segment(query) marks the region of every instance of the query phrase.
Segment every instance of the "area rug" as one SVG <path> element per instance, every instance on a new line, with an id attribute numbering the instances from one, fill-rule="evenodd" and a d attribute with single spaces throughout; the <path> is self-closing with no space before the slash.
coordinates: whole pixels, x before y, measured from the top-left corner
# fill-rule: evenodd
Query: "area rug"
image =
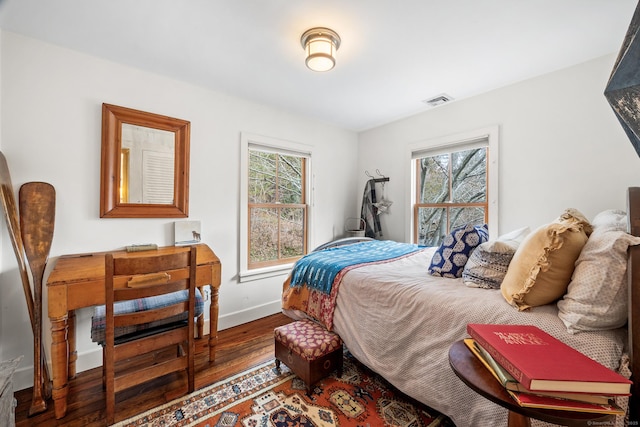
<path id="1" fill-rule="evenodd" d="M 390 426 L 415 427 L 454 427 L 453 423 L 445 416 L 403 395 L 387 382 L 353 358 L 349 353 L 345 353 L 343 375 L 339 378 L 335 374 L 318 382 L 307 396 L 305 384 L 283 364 L 276 370 L 275 360 L 256 367 L 162 406 L 117 424 L 116 427 L 167 426 L 180 427 L 366 427 Z"/>

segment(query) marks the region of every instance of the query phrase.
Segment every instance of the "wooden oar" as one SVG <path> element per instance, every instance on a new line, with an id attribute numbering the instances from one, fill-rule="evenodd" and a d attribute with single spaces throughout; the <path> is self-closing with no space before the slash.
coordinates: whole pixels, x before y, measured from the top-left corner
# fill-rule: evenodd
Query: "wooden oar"
<path id="1" fill-rule="evenodd" d="M 33 278 L 34 314 L 34 381 L 32 401 L 29 411 L 29 416 L 45 411 L 46 407 L 43 372 L 44 359 L 42 349 L 42 285 L 44 273 L 50 250 L 53 236 L 55 216 L 55 190 L 52 185 L 42 182 L 30 182 L 22 185 L 19 191 L 20 227 L 25 252 Z"/>
<path id="2" fill-rule="evenodd" d="M 9 235 L 18 264 L 18 268 L 22 284 L 32 329 L 33 331 L 35 327 L 35 318 L 33 297 L 27 269 L 23 243 L 19 225 L 17 206 L 14 195 L 12 182 L 7 162 L 5 156 L 0 151 L 0 200 L 4 212 Z M 51 390 L 52 386 L 46 363 L 43 372 L 43 376 L 45 384 L 45 392 L 47 398 L 51 397 Z"/>

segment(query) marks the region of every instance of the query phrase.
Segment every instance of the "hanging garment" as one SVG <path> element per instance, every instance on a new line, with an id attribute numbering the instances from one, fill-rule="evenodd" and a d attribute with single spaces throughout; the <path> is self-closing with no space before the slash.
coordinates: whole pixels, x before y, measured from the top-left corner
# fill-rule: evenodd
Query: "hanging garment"
<path id="1" fill-rule="evenodd" d="M 377 214 L 377 209 L 375 205 L 376 201 L 375 180 L 371 179 L 366 183 L 363 197 L 361 211 L 361 217 L 365 222 L 365 237 L 378 238 L 383 236 L 379 218 Z"/>
<path id="2" fill-rule="evenodd" d="M 381 185 L 382 185 L 382 193 L 381 198 L 379 202 L 373 204 L 377 209 L 377 215 L 379 215 L 383 213 L 387 213 L 388 209 L 393 203 L 393 202 L 386 199 L 385 196 L 385 182 L 383 181 Z"/>

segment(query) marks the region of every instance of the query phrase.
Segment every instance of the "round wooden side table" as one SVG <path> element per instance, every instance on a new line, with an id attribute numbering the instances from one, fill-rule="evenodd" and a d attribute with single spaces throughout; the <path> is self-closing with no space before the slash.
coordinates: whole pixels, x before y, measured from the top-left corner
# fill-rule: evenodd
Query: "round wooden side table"
<path id="1" fill-rule="evenodd" d="M 511 396 L 482 363 L 468 348 L 463 341 L 457 341 L 450 347 L 449 354 L 450 365 L 454 372 L 465 384 L 476 392 L 495 403 L 509 410 L 508 427 L 519 427 L 530 426 L 530 417 L 552 423 L 568 426 L 579 426 L 583 427 L 597 425 L 613 425 L 616 416 L 610 415 L 556 410 L 521 407 Z"/>

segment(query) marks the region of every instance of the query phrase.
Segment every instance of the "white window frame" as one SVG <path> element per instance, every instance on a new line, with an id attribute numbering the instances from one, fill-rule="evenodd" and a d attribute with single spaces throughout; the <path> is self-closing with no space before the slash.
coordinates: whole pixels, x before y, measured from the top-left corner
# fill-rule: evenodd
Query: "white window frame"
<path id="1" fill-rule="evenodd" d="M 307 248 L 311 248 L 312 240 L 311 234 L 312 226 L 312 202 L 313 198 L 312 167 L 313 147 L 304 144 L 256 134 L 242 132 L 240 148 L 240 208 L 239 275 L 239 281 L 242 282 L 261 279 L 286 274 L 292 269 L 293 263 L 283 264 L 261 268 L 249 269 L 249 253 L 248 240 L 249 236 L 248 223 L 248 185 L 249 149 L 254 148 L 264 151 L 268 151 L 299 156 L 306 158 L 306 173 L 305 180 L 307 188 L 305 192 L 307 208 Z"/>
<path id="2" fill-rule="evenodd" d="M 415 159 L 423 157 L 430 156 L 483 146 L 487 146 L 489 150 L 487 169 L 488 169 L 488 224 L 490 236 L 497 237 L 499 232 L 499 206 L 498 202 L 499 198 L 498 190 L 499 186 L 499 125 L 494 125 L 488 127 L 461 133 L 425 140 L 410 144 L 407 151 L 409 168 L 406 198 L 409 205 L 410 218 L 406 225 L 405 238 L 407 242 L 413 242 L 415 215 L 413 207 L 415 202 L 416 186 L 416 164 Z"/>

